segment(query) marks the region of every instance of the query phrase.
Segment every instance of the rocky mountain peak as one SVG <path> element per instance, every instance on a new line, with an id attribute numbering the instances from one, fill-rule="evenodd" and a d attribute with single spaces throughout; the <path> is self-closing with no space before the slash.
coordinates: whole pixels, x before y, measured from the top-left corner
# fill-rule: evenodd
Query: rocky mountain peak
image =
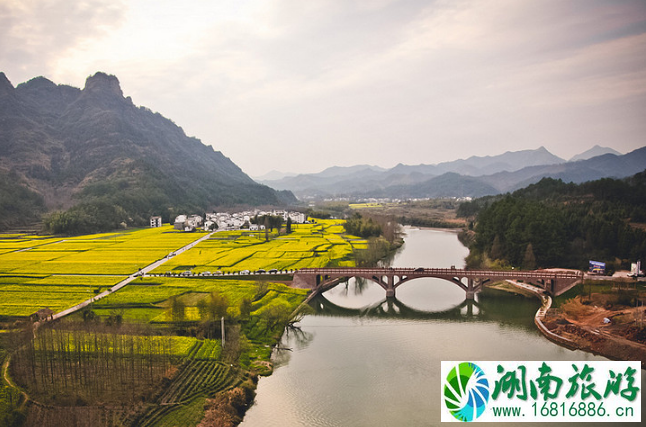
<path id="1" fill-rule="evenodd" d="M 123 93 L 121 89 L 119 81 L 116 76 L 107 74 L 102 72 L 98 72 L 95 74 L 87 78 L 86 83 L 84 88 L 84 92 L 111 95 L 123 98 Z"/>
<path id="2" fill-rule="evenodd" d="M 57 85 L 45 77 L 39 76 L 17 86 L 20 88 L 32 90 L 48 89 L 55 88 Z"/>
<path id="3" fill-rule="evenodd" d="M 14 88 L 13 86 L 4 73 L 5 72 L 0 72 L 0 96 L 6 95 L 14 92 Z"/>

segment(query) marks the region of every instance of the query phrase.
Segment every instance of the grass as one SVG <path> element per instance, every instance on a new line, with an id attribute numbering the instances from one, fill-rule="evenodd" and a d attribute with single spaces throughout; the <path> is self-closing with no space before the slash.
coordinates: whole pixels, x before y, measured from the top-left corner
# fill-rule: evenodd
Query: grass
<path id="1" fill-rule="evenodd" d="M 156 427 L 172 427 L 197 425 L 204 416 L 206 400 L 206 397 L 199 396 L 187 403 L 178 407 L 171 407 L 171 410 L 162 417 L 160 417 L 158 421 L 150 425 Z"/>
<path id="2" fill-rule="evenodd" d="M 222 278 L 184 278 L 146 277 L 137 280 L 119 291 L 96 302 L 94 307 L 104 313 L 117 309 L 125 309 L 125 318 L 142 317 L 147 317 L 138 315 L 127 315 L 132 310 L 145 310 L 148 315 L 149 321 L 167 322 L 165 310 L 168 300 L 171 296 L 180 295 L 182 300 L 186 305 L 187 320 L 199 320 L 196 308 L 198 301 L 213 292 L 217 292 L 228 299 L 230 315 L 235 316 L 239 314 L 239 306 L 244 298 L 254 299 L 258 289 L 257 282 L 226 279 Z M 263 303 L 264 304 L 275 298 L 283 299 L 295 308 L 306 295 L 308 290 L 290 288 L 284 284 L 276 283 L 267 283 L 267 289 Z"/>

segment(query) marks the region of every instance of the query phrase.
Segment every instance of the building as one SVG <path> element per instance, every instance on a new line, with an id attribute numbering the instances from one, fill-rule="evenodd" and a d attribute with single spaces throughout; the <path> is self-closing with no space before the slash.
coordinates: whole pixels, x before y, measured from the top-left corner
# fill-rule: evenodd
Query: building
<path id="1" fill-rule="evenodd" d="M 54 313 L 54 311 L 47 307 L 45 307 L 32 314 L 30 317 L 33 322 L 41 321 L 51 319 Z"/>
<path id="2" fill-rule="evenodd" d="M 184 230 L 184 229 L 187 224 L 187 219 L 186 215 L 178 215 L 175 219 L 174 224 L 174 228 L 178 230 Z"/>
<path id="3" fill-rule="evenodd" d="M 161 216 L 152 216 L 150 219 L 150 227 L 152 228 L 161 227 L 162 225 L 162 220 Z"/>

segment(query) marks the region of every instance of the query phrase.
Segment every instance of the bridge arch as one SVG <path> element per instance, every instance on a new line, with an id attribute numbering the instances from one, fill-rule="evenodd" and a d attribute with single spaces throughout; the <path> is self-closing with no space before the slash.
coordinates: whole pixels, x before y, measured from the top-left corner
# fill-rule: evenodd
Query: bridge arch
<path id="1" fill-rule="evenodd" d="M 483 288 L 484 284 L 492 280 L 514 280 L 529 281 L 542 287 L 546 292 L 559 295 L 583 279 L 583 273 L 579 271 L 551 271 L 547 270 L 529 271 L 518 270 L 512 271 L 470 270 L 463 269 L 411 268 L 317 268 L 313 269 L 301 269 L 294 273 L 293 285 L 299 287 L 313 289 L 318 292 L 323 292 L 335 286 L 347 277 L 361 277 L 372 281 L 380 285 L 386 292 L 386 297 L 395 297 L 395 289 L 412 280 L 419 278 L 436 278 L 446 280 L 458 286 L 465 291 L 467 299 L 473 299 L 475 294 Z"/>

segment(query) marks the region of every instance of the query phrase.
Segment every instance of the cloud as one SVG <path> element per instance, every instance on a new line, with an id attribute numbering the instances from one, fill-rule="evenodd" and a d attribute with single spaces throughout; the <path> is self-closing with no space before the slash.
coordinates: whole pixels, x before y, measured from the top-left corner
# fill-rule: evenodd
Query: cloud
<path id="1" fill-rule="evenodd" d="M 125 93 L 137 103 L 159 111 L 254 174 L 273 169 L 309 171 L 337 164 L 373 163 L 389 166 L 399 163 L 432 163 L 473 155 L 546 146 L 568 157 L 599 142 L 626 151 L 642 145 L 646 125 L 637 117 L 646 107 L 646 6 L 642 0 L 609 1 L 599 0 L 472 1 L 468 0 L 314 0 L 303 2 L 280 0 L 192 1 L 146 0 L 128 1 L 126 6 L 98 0 L 82 7 L 72 2 L 50 2 L 49 9 L 38 10 L 35 1 L 1 5 L 0 58 L 24 79 L 43 73 L 59 83 L 82 84 L 86 76 L 100 70 L 118 75 Z"/>
<path id="2" fill-rule="evenodd" d="M 68 53 L 70 49 L 108 35 L 111 30 L 118 27 L 124 16 L 126 9 L 122 1 L 113 1 L 89 0 L 83 1 L 51 0 L 46 1 L 34 0 L 7 0 L 0 3 L 0 62 L 9 67 L 9 74 L 18 82 L 40 75 L 50 75 L 57 62 Z"/>

